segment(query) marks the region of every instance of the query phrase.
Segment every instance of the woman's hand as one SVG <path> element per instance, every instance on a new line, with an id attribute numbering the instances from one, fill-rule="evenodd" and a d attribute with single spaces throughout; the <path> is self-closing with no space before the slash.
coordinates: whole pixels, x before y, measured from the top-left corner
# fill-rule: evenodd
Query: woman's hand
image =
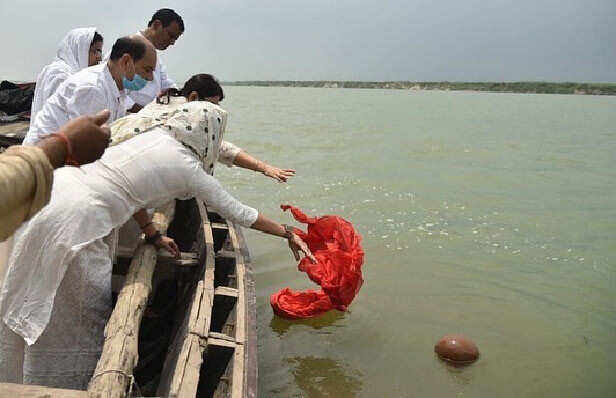
<path id="1" fill-rule="evenodd" d="M 317 263 L 317 261 L 304 241 L 297 235 L 294 232 L 288 240 L 288 244 L 294 255 L 296 261 L 300 261 L 300 256 L 299 251 L 303 252 L 313 263 Z"/>
<path id="2" fill-rule="evenodd" d="M 154 244 L 157 249 L 164 249 L 174 256 L 176 259 L 180 259 L 180 251 L 177 245 L 173 239 L 166 236 L 161 236 Z"/>
<path id="3" fill-rule="evenodd" d="M 266 176 L 276 180 L 279 182 L 287 182 L 287 179 L 295 175 L 295 170 L 291 169 L 283 169 L 277 168 L 267 164 L 264 164 L 262 173 Z"/>

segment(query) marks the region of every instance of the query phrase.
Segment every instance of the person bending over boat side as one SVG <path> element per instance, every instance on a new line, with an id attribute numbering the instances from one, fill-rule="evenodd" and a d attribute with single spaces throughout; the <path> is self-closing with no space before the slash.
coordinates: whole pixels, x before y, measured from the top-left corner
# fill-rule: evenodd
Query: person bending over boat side
<path id="1" fill-rule="evenodd" d="M 111 282 L 112 262 L 107 238 L 113 229 L 125 223 L 138 209 L 155 208 L 175 198 L 196 198 L 205 202 L 230 221 L 286 239 L 297 260 L 300 251 L 315 261 L 307 246 L 291 229 L 268 218 L 253 208 L 241 203 L 224 190 L 217 180 L 206 172 L 216 159 L 213 150 L 225 122 L 226 112 L 218 106 L 206 101 L 192 101 L 184 104 L 160 124 L 143 131 L 134 131 L 135 136 L 107 149 L 100 160 L 80 168 L 65 167 L 55 171 L 51 199 L 48 205 L 17 231 L 6 278 L 0 297 L 0 380 L 4 381 L 16 373 L 12 366 L 20 354 L 24 358 L 23 383 L 65 388 L 85 389 L 101 353 L 105 326 L 111 312 Z M 177 256 L 179 254 L 169 238 L 162 237 L 150 227 L 146 228 L 148 238 L 153 239 L 157 247 L 163 247 Z M 24 340 L 28 344 L 23 353 L 18 352 Z"/>
<path id="2" fill-rule="evenodd" d="M 70 30 L 59 44 L 56 52 L 56 56 L 53 62 L 43 68 L 37 79 L 30 115 L 30 127 L 32 125 L 37 113 L 41 110 L 48 98 L 52 96 L 61 83 L 68 79 L 72 75 L 87 67 L 97 65 L 102 59 L 103 37 L 97 32 L 95 27 L 89 27 Z"/>
<path id="3" fill-rule="evenodd" d="M 149 104 L 137 114 L 130 114 L 111 125 L 112 137 L 112 146 L 135 135 L 135 131 L 143 131 L 161 123 L 175 113 L 181 106 L 187 102 L 201 99 L 218 105 L 224 98 L 224 92 L 216 78 L 209 74 L 196 74 L 185 82 L 183 89 L 179 90 L 171 89 L 166 95 Z M 219 134 L 214 138 L 208 146 L 212 159 L 206 168 L 207 174 L 212 174 L 217 161 L 222 163 L 229 167 L 235 166 L 258 172 L 279 182 L 285 182 L 295 174 L 295 170 L 286 168 L 277 168 L 251 156 L 243 150 L 224 139 L 226 127 L 226 112 Z M 194 199 L 188 200 L 176 200 L 176 211 L 175 216 L 169 227 L 167 234 L 175 240 L 181 251 L 190 251 L 201 221 L 197 205 Z M 120 235 L 120 244 L 125 245 L 136 233 L 137 226 L 132 227 L 122 228 Z M 141 227 L 148 222 L 147 215 L 143 211 L 135 217 Z"/>

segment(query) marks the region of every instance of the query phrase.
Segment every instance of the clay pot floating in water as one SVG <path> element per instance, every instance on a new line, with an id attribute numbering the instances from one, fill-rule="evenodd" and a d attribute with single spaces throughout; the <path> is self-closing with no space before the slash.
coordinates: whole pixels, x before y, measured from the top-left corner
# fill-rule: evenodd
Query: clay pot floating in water
<path id="1" fill-rule="evenodd" d="M 467 365 L 472 363 L 478 359 L 479 353 L 477 346 L 470 340 L 460 335 L 446 335 L 437 342 L 434 349 L 437 354 L 441 359 L 449 362 L 455 365 Z"/>

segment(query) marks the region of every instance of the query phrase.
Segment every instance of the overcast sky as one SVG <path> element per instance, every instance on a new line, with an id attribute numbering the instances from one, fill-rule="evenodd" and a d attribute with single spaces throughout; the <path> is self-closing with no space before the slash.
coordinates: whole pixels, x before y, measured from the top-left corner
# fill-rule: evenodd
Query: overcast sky
<path id="1" fill-rule="evenodd" d="M 121 1 L 31 0 L 0 0 L 2 59 L 0 63 L 0 79 L 33 80 L 42 67 L 53 59 L 56 46 L 67 31 L 75 27 L 96 26 L 105 38 L 105 52 L 109 50 L 116 38 L 144 28 L 155 10 L 162 7 L 173 7 L 184 19 L 186 31 L 176 44 L 160 54 L 171 76 L 180 82 L 193 73 L 209 72 L 224 80 L 388 80 L 511 81 L 526 80 L 616 82 L 616 0 L 309 0 L 193 0 L 179 1 L 125 0 Z"/>

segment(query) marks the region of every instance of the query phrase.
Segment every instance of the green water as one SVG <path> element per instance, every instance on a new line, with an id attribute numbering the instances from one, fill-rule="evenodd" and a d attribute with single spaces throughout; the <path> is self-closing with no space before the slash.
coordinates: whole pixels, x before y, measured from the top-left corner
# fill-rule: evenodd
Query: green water
<path id="1" fill-rule="evenodd" d="M 227 139 L 272 164 L 297 169 L 297 176 L 288 184 L 279 184 L 252 172 L 218 167 L 217 176 L 236 197 L 284 223 L 292 219 L 277 208 L 280 203 L 292 203 L 312 215 L 336 214 L 352 221 L 365 240 L 364 286 L 347 313 L 332 312 L 314 320 L 289 322 L 273 316 L 268 296 L 283 287 L 301 289 L 315 286 L 297 268 L 284 242 L 252 231 L 246 233 L 256 275 L 259 352 L 259 395 L 263 397 L 607 397 L 616 394 L 616 118 L 616 97 L 396 91 L 388 90 L 227 87 L 224 105 L 230 112 Z M 444 334 L 463 333 L 475 341 L 481 352 L 480 361 L 466 368 L 453 368 L 434 358 L 433 345 Z"/>

